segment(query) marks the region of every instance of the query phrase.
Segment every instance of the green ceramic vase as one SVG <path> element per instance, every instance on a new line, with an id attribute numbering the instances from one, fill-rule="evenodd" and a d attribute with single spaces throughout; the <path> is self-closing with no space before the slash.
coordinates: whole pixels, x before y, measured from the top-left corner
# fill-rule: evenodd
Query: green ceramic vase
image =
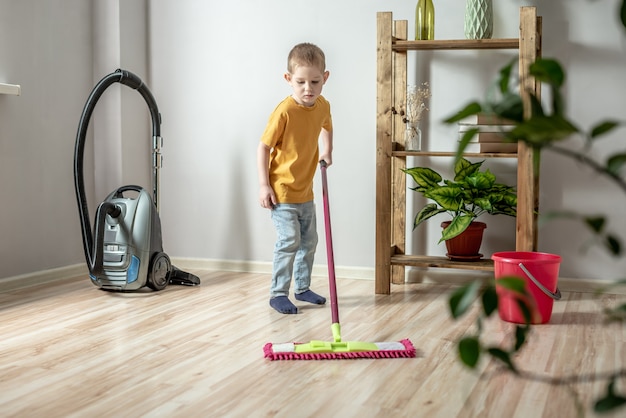
<path id="1" fill-rule="evenodd" d="M 466 39 L 491 39 L 493 32 L 493 15 L 492 0 L 466 0 L 465 21 L 464 31 Z"/>

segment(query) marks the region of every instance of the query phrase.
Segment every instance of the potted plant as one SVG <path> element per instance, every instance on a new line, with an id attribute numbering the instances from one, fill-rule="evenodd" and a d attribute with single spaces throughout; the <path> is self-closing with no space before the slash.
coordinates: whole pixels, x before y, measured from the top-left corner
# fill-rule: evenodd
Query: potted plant
<path id="1" fill-rule="evenodd" d="M 466 260 L 479 259 L 483 256 L 478 253 L 482 239 L 482 234 L 487 225 L 475 219 L 485 213 L 493 215 L 502 214 L 516 217 L 517 199 L 515 188 L 507 185 L 496 182 L 496 176 L 487 169 L 481 172 L 481 167 L 484 161 L 473 163 L 464 158 L 459 158 L 455 164 L 453 180 L 443 179 L 441 175 L 429 167 L 415 167 L 402 170 L 407 174 L 411 176 L 417 185 L 411 189 L 421 194 L 435 203 L 427 203 L 417 214 L 414 221 L 414 229 L 423 222 L 441 213 L 448 213 L 452 220 L 442 223 L 443 230 L 439 243 L 446 241 L 449 259 Z M 468 240 L 463 238 L 477 227 L 477 232 L 470 233 L 478 239 L 477 243 L 473 244 L 473 248 L 463 249 L 456 249 L 456 244 L 462 244 Z"/>

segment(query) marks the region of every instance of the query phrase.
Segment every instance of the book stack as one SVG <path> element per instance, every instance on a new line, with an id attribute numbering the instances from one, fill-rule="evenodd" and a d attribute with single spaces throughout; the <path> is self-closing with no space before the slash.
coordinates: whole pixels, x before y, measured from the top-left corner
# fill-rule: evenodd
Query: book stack
<path id="1" fill-rule="evenodd" d="M 517 142 L 505 142 L 503 133 L 510 131 L 514 128 L 514 122 L 500 118 L 494 115 L 484 114 L 476 114 L 463 119 L 458 122 L 459 130 L 459 142 L 467 132 L 473 129 L 477 129 L 478 131 L 467 145 L 464 152 L 473 153 L 517 153 Z"/>

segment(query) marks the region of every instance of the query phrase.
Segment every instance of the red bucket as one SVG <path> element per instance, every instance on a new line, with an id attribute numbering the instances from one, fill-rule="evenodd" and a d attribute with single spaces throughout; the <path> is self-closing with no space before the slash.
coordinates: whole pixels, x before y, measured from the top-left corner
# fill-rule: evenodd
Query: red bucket
<path id="1" fill-rule="evenodd" d="M 519 300 L 524 299 L 531 312 L 531 324 L 538 324 L 547 323 L 550 319 L 554 301 L 562 298 L 557 286 L 561 257 L 554 254 L 535 252 L 511 252 L 496 252 L 491 257 L 494 261 L 494 270 L 496 282 L 496 288 L 499 298 L 498 309 L 500 318 L 504 321 L 523 324 L 525 320 L 522 312 L 519 307 Z M 513 291 L 497 286 L 497 279 L 509 276 L 519 277 L 526 281 L 526 289 L 529 294 L 527 298 Z"/>

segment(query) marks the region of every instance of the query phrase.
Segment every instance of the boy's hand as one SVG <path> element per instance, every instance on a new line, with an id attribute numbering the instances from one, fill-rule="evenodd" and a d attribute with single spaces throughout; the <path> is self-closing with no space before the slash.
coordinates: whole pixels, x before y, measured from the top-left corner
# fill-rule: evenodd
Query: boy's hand
<path id="1" fill-rule="evenodd" d="M 324 155 L 320 156 L 320 161 L 322 161 L 322 160 L 326 162 L 326 166 L 328 167 L 332 165 L 332 157 L 329 155 Z"/>
<path id="2" fill-rule="evenodd" d="M 266 208 L 273 209 L 277 202 L 276 197 L 273 190 L 270 186 L 261 186 L 259 196 L 259 200 L 261 207 Z"/>

